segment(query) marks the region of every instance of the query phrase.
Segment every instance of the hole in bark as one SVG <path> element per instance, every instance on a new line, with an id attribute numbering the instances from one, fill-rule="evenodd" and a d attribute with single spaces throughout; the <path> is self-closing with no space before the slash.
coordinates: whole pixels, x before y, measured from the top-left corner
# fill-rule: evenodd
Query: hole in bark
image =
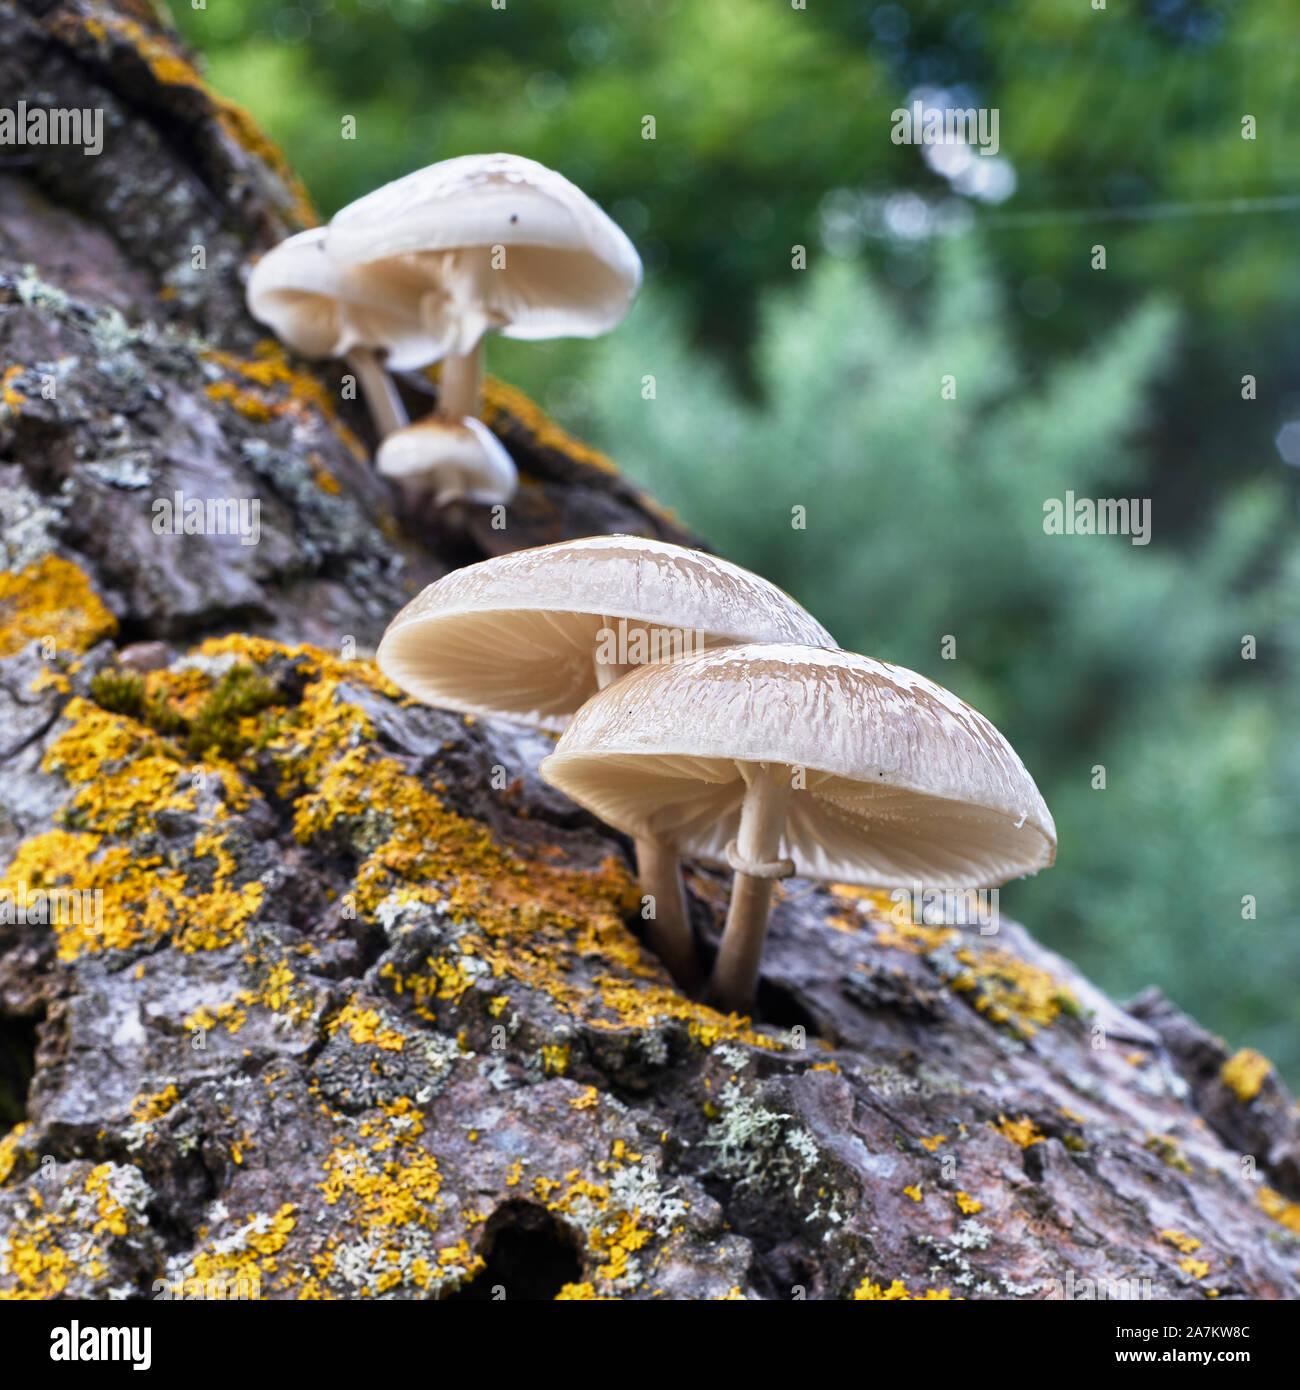
<path id="1" fill-rule="evenodd" d="M 0 1135 L 5 1134 L 26 1118 L 29 1088 L 34 1075 L 40 1016 L 14 1016 L 0 1013 Z"/>
<path id="2" fill-rule="evenodd" d="M 760 977 L 757 994 L 756 1015 L 758 1021 L 783 1029 L 804 1028 L 806 1041 L 820 1037 L 819 1028 L 813 1016 L 795 997 L 789 990 L 766 979 Z"/>
<path id="3" fill-rule="evenodd" d="M 573 1240 L 552 1214 L 540 1207 L 526 1203 L 510 1203 L 496 1210 L 486 1226 L 485 1268 L 467 1285 L 444 1300 L 492 1301 L 503 1296 L 506 1301 L 553 1300 L 564 1285 L 581 1279 L 581 1261 Z"/>

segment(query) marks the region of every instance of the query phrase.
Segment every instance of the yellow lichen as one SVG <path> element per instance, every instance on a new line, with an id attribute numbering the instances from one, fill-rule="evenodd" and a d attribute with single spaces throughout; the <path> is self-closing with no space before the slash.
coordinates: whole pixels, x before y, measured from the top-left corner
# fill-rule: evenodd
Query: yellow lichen
<path id="1" fill-rule="evenodd" d="M 314 480 L 321 491 L 331 496 L 339 496 L 342 491 L 342 486 L 337 477 L 327 469 L 322 466 L 314 466 L 313 471 Z"/>
<path id="2" fill-rule="evenodd" d="M 0 1139 L 0 1186 L 6 1181 L 16 1165 L 23 1138 L 30 1128 L 26 1122 L 20 1122 Z"/>
<path id="3" fill-rule="evenodd" d="M 26 397 L 12 385 L 13 381 L 24 374 L 25 369 L 22 365 L 16 364 L 6 368 L 0 378 L 0 403 L 13 414 L 18 414 Z"/>
<path id="4" fill-rule="evenodd" d="M 382 1050 L 398 1052 L 403 1051 L 405 1044 L 402 1035 L 395 1030 L 384 1025 L 380 1016 L 375 1010 L 362 1008 L 350 1001 L 328 1025 L 328 1031 L 344 1030 L 355 1044 L 376 1046 Z"/>
<path id="5" fill-rule="evenodd" d="M 618 1301 L 596 1293 L 593 1285 L 589 1282 L 582 1283 L 568 1283 L 563 1286 L 553 1301 Z"/>
<path id="6" fill-rule="evenodd" d="M 183 1020 L 186 1029 L 210 1031 L 220 1023 L 230 1035 L 236 1034 L 246 1025 L 248 1008 L 260 1007 L 295 1024 L 303 1023 L 312 1013 L 315 1000 L 309 989 L 303 986 L 284 957 L 272 962 L 263 960 L 257 953 L 244 956 L 245 965 L 261 968 L 263 972 L 259 987 L 241 989 L 230 999 L 221 1003 L 212 1010 L 202 1006 Z"/>
<path id="7" fill-rule="evenodd" d="M 978 952 L 968 948 L 957 951 L 956 956 L 969 970 L 952 979 L 953 988 L 975 993 L 974 1007 L 995 1022 L 1007 1024 L 1024 1037 L 1032 1037 L 1039 1028 L 1051 1025 L 1063 1010 L 1078 1014 L 1079 1007 L 1072 994 L 1047 971 L 1023 961 L 1004 949 L 984 944 Z"/>
<path id="8" fill-rule="evenodd" d="M 1198 1260 L 1188 1254 L 1178 1261 L 1179 1268 L 1198 1280 L 1203 1279 L 1210 1271 L 1210 1264 L 1203 1260 Z"/>
<path id="9" fill-rule="evenodd" d="M 376 749 L 373 729 L 363 710 L 340 696 L 344 678 L 374 684 L 378 673 L 362 675 L 362 664 L 328 659 L 305 689 L 298 709 L 284 713 L 263 746 L 281 773 L 280 794 L 294 801 L 294 833 L 303 844 L 323 842 L 345 827 L 370 850 L 355 871 L 354 892 L 358 913 L 372 917 L 382 902 L 435 903 L 467 928 L 460 940 L 426 961 L 424 972 L 385 974 L 395 993 L 409 998 L 418 1012 L 437 1000 L 456 1002 L 478 977 L 466 967 L 469 956 L 485 964 L 492 981 L 507 977 L 546 992 L 563 1010 L 597 1028 L 650 1027 L 672 1020 L 685 1022 L 703 1046 L 725 1038 L 778 1049 L 777 1041 L 684 997 L 666 982 L 624 925 L 622 915 L 637 903 L 637 891 L 622 862 L 608 860 L 596 870 L 569 870 L 554 855 L 526 857 L 499 844 L 485 826 L 450 810 L 432 788 Z M 608 967 L 589 986 L 574 981 L 572 965 L 581 959 L 602 961 Z M 556 1049 L 546 1055 L 546 1065 L 554 1070 L 562 1055 Z"/>
<path id="10" fill-rule="evenodd" d="M 1187 1174 L 1191 1174 L 1193 1170 L 1190 1161 L 1176 1143 L 1166 1135 L 1149 1133 L 1144 1143 L 1144 1148 L 1158 1155 L 1165 1164 Z"/>
<path id="11" fill-rule="evenodd" d="M 56 1297 L 64 1291 L 76 1266 L 72 1257 L 52 1240 L 47 1218 L 40 1218 L 30 1224 L 32 1230 L 14 1230 L 7 1236 L 5 1249 L 0 1255 L 0 1275 L 14 1281 L 8 1286 L 0 1286 L 0 1300 L 11 1301 L 39 1300 Z M 90 1246 L 87 1252 L 93 1260 L 99 1253 L 98 1246 Z"/>
<path id="12" fill-rule="evenodd" d="M 1176 1229 L 1167 1229 L 1160 1232 L 1160 1239 L 1169 1244 L 1184 1254 L 1190 1254 L 1200 1248 L 1201 1244 L 1199 1240 Z"/>
<path id="13" fill-rule="evenodd" d="M 1257 1096 L 1273 1067 L 1269 1059 L 1253 1049 L 1246 1048 L 1240 1050 L 1221 1066 L 1220 1078 L 1233 1092 L 1241 1103 L 1247 1104 Z"/>
<path id="14" fill-rule="evenodd" d="M 629 1278 L 631 1258 L 651 1239 L 652 1232 L 642 1225 L 640 1209 L 629 1210 L 619 1205 L 608 1184 L 582 1178 L 576 1170 L 570 1170 L 562 1180 L 537 1177 L 533 1184 L 534 1194 L 552 1211 L 570 1217 L 588 1230 L 588 1247 L 598 1261 L 595 1277 L 610 1286 Z M 618 1165 L 610 1164 L 608 1168 L 613 1171 Z"/>
<path id="15" fill-rule="evenodd" d="M 173 1083 L 160 1092 L 143 1094 L 136 1097 L 132 1104 L 131 1111 L 133 1119 L 138 1122 L 149 1123 L 165 1115 L 177 1103 L 179 1096 L 177 1088 Z"/>
<path id="16" fill-rule="evenodd" d="M 1053 1023 L 1063 1011 L 1075 1016 L 1082 1010 L 1072 993 L 1048 972 L 1021 959 L 1005 949 L 982 939 L 976 944 L 956 926 L 932 926 L 914 921 L 907 901 L 895 901 L 889 891 L 833 883 L 832 894 L 843 905 L 833 916 L 842 929 L 855 929 L 864 916 L 875 924 L 878 943 L 924 957 L 945 948 L 954 948 L 954 957 L 962 968 L 948 978 L 953 989 L 971 996 L 971 1005 L 994 1022 L 1006 1026 L 1026 1039 Z"/>
<path id="17" fill-rule="evenodd" d="M 315 225 L 318 220 L 309 195 L 279 148 L 267 137 L 247 111 L 212 91 L 190 62 L 165 35 L 151 31 L 129 16 L 102 10 L 95 16 L 83 18 L 73 13 L 56 17 L 54 31 L 74 35 L 78 25 L 101 45 L 113 35 L 129 44 L 141 57 L 155 81 L 164 86 L 189 88 L 204 95 L 209 104 L 214 118 L 227 137 L 244 150 L 256 156 L 275 174 L 287 191 L 292 216 L 303 228 Z"/>
<path id="18" fill-rule="evenodd" d="M 482 419 L 491 428 L 501 414 L 508 414 L 522 424 L 539 447 L 552 449 L 581 464 L 615 475 L 619 470 L 610 458 L 567 433 L 548 416 L 526 395 L 489 374 L 483 382 Z"/>
<path id="19" fill-rule="evenodd" d="M 978 1200 L 959 1190 L 954 1196 L 960 1213 L 967 1216 L 976 1214 L 982 1210 L 982 1203 Z"/>
<path id="20" fill-rule="evenodd" d="M 208 752 L 203 763 L 195 766 L 187 749 L 139 720 L 77 697 L 64 707 L 66 726 L 46 752 L 42 769 L 61 773 L 74 790 L 59 828 L 33 836 L 22 844 L 0 882 L 9 892 L 66 890 L 71 910 L 54 919 L 61 959 L 70 960 L 85 952 L 147 944 L 169 935 L 185 950 L 210 949 L 238 940 L 260 905 L 264 889 L 256 879 L 240 883 L 241 872 L 221 823 L 249 804 L 253 793 L 237 768 Z M 160 817 L 198 811 L 200 787 L 208 793 L 208 827 L 199 832 L 186 856 L 173 859 L 156 852 L 135 852 L 130 842 L 154 838 Z M 193 689 L 194 673 L 151 672 L 147 714 L 180 720 L 188 701 L 202 718 L 212 717 L 211 705 Z M 167 703 L 166 681 L 174 679 L 179 699 Z"/>
<path id="21" fill-rule="evenodd" d="M 105 1162 L 92 1168 L 78 1189 L 68 1188 L 64 1198 L 48 1205 L 40 1190 L 27 1192 L 16 1216 L 7 1223 L 0 1249 L 0 1300 L 45 1300 L 63 1296 L 74 1277 L 97 1281 L 108 1275 L 107 1250 L 112 1241 L 140 1236 L 140 1218 L 123 1204 L 122 1175 L 134 1173 Z"/>
<path id="22" fill-rule="evenodd" d="M 262 794 L 276 799 L 303 844 L 337 861 L 340 839 L 349 844 L 346 904 L 360 916 L 432 905 L 458 928 L 419 962 L 387 977 L 397 1000 L 423 1016 L 476 988 L 487 1002 L 540 990 L 559 1013 L 590 1029 L 635 1030 L 674 1025 L 699 1048 L 733 1040 L 773 1049 L 782 1045 L 738 1018 L 721 1015 L 677 992 L 625 924 L 639 897 L 622 860 L 575 869 L 555 845 L 529 852 L 499 841 L 485 825 L 451 809 L 431 784 L 385 753 L 359 697 L 402 698 L 372 664 L 253 638 L 229 637 L 202 644 L 187 667 L 150 672 L 138 686 L 117 681 L 92 687 L 113 709 L 84 698 L 69 700 L 46 763 L 69 784 L 62 825 L 23 841 L 4 878 L 33 886 L 68 884 L 102 893 L 102 911 L 94 922 L 55 924 L 60 957 L 171 940 L 188 951 L 250 940 L 244 963 L 254 981 L 192 1011 L 184 1026 L 238 1033 L 255 1008 L 300 1021 L 322 1005 L 323 995 L 295 974 L 291 955 L 246 932 L 261 906 L 263 885 L 244 871 L 232 813 Z M 399 1280 L 433 1293 L 471 1278 L 483 1261 L 451 1240 L 430 1244 L 441 1217 L 438 1160 L 413 1140 L 422 1127 L 418 1112 L 397 1108 L 348 1131 L 320 1174 L 325 1201 L 348 1211 L 338 1241 L 368 1229 L 376 1238 L 374 1259 L 361 1273 L 360 1291 L 378 1295 Z M 594 1287 L 608 1293 L 631 1278 L 654 1225 L 612 1199 L 608 1185 L 557 1177 L 548 1200 L 589 1233 Z M 272 1277 L 304 1298 L 357 1294 L 357 1281 L 328 1268 L 329 1242 L 286 1271 L 261 1257 L 222 1264 L 208 1247 L 192 1277 Z M 397 1052 L 403 1036 L 376 1007 L 346 1002 L 327 1026 L 361 1045 Z M 293 666 L 292 698 L 268 681 L 258 701 L 212 706 L 232 659 L 256 681 L 266 665 Z M 539 1053 L 550 1072 L 569 1069 L 575 1044 L 558 1038 Z M 157 831 L 162 816 L 197 824 L 187 845 L 161 849 L 176 833 Z M 201 721 L 212 746 L 197 782 L 189 742 Z M 149 1123 L 173 1097 L 166 1091 L 137 1100 L 134 1118 Z M 286 1239 L 293 1215 L 282 1211 L 268 1230 Z M 242 1161 L 246 1140 L 229 1141 L 231 1163 Z M 583 1108 L 600 1103 L 590 1089 L 575 1098 Z M 600 1165 L 634 1161 L 625 1149 Z M 473 1045 L 462 1027 L 461 1050 Z"/>
<path id="23" fill-rule="evenodd" d="M 75 563 L 54 555 L 46 555 L 21 571 L 0 571 L 0 657 L 13 655 L 34 640 L 50 640 L 55 654 L 80 653 L 117 632 L 117 621 L 91 587 L 88 577 Z"/>
<path id="24" fill-rule="evenodd" d="M 908 1185 L 903 1188 L 903 1193 L 917 1203 L 921 1203 L 923 1196 L 922 1190 L 919 1185 Z"/>
<path id="25" fill-rule="evenodd" d="M 263 1282 L 268 1282 L 278 1271 L 277 1255 L 283 1250 L 296 1226 L 295 1205 L 285 1203 L 273 1214 L 254 1214 L 246 1218 L 233 1237 L 211 1243 L 197 1252 L 191 1262 L 192 1273 L 188 1277 L 204 1287 L 224 1287 L 251 1297 L 259 1297 Z"/>
<path id="26" fill-rule="evenodd" d="M 366 459 L 369 453 L 356 435 L 339 420 L 335 401 L 321 381 L 310 372 L 294 367 L 286 351 L 273 340 L 264 340 L 258 343 L 254 358 L 243 358 L 224 350 L 208 349 L 203 354 L 205 359 L 220 367 L 228 374 L 227 378 L 210 383 L 205 389 L 210 399 L 228 404 L 239 413 L 260 423 L 283 416 L 305 420 L 313 411 L 323 417 L 346 447 L 359 459 Z M 339 482 L 318 465 L 312 470 L 317 482 L 325 492 L 338 492 Z"/>
<path id="27" fill-rule="evenodd" d="M 366 1264 L 359 1274 L 354 1267 L 349 1293 L 369 1298 L 406 1283 L 427 1292 L 467 1281 L 485 1265 L 481 1257 L 472 1254 L 465 1239 L 436 1248 L 433 1238 L 442 1218 L 441 1176 L 436 1158 L 417 1142 L 424 1131 L 423 1119 L 408 1097 L 382 1105 L 355 1129 L 356 1138 L 343 1141 L 326 1157 L 320 1189 L 328 1206 L 342 1206 L 347 1218 L 343 1234 L 330 1234 L 324 1250 L 312 1257 L 317 1279 L 300 1293 L 300 1297 L 323 1297 L 337 1268 L 336 1251 L 360 1232 L 370 1253 Z"/>
<path id="28" fill-rule="evenodd" d="M 272 414 L 271 407 L 262 398 L 240 388 L 230 381 L 218 381 L 205 386 L 205 394 L 214 401 L 228 404 L 244 417 L 263 424 L 270 419 Z"/>
<path id="29" fill-rule="evenodd" d="M 29 686 L 29 690 L 34 694 L 40 694 L 47 690 L 53 690 L 60 694 L 69 694 L 71 687 L 68 678 L 63 672 L 48 665 L 44 665 Z"/>
<path id="30" fill-rule="evenodd" d="M 945 1134 L 937 1134 L 932 1136 L 919 1138 L 918 1143 L 929 1152 L 934 1153 L 942 1143 L 946 1142 L 948 1136 Z"/>
<path id="31" fill-rule="evenodd" d="M 1257 1197 L 1258 1205 L 1267 1215 L 1291 1231 L 1300 1234 L 1300 1203 L 1289 1201 L 1273 1189 L 1262 1186 Z"/>
<path id="32" fill-rule="evenodd" d="M 941 1290 L 929 1289 L 921 1293 L 912 1293 L 908 1291 L 903 1281 L 895 1278 L 888 1287 L 872 1282 L 869 1276 L 865 1276 L 855 1291 L 853 1297 L 855 1301 L 951 1301 L 951 1293 L 947 1287 Z"/>
<path id="33" fill-rule="evenodd" d="M 999 1115 L 998 1122 L 990 1125 L 1002 1136 L 1022 1149 L 1044 1142 L 1045 1137 L 1035 1123 L 1023 1115 L 1017 1120 L 1009 1120 L 1003 1115 Z"/>
<path id="34" fill-rule="evenodd" d="M 114 1197 L 110 1185 L 113 1170 L 111 1164 L 100 1164 L 92 1170 L 85 1181 L 85 1191 L 95 1199 L 98 1218 L 92 1229 L 95 1234 L 109 1233 L 115 1235 L 126 1235 L 128 1228 L 128 1214 Z"/>

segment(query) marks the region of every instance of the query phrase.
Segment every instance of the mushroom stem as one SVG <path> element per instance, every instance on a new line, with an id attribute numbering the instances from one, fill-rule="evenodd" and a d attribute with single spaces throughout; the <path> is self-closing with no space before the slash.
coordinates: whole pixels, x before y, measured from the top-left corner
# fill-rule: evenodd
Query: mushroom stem
<path id="1" fill-rule="evenodd" d="M 617 679 L 633 668 L 630 664 L 621 664 L 605 662 L 595 659 L 594 664 L 595 677 L 598 690 L 604 690 Z"/>
<path id="2" fill-rule="evenodd" d="M 793 866 L 776 862 L 792 788 L 788 771 L 778 764 L 741 765 L 747 783 L 732 860 L 734 868 L 733 885 L 724 931 L 705 999 L 717 1009 L 740 1013 L 753 1006 L 774 878 L 788 876 Z M 743 870 L 741 864 L 766 871 L 761 875 Z"/>
<path id="3" fill-rule="evenodd" d="M 638 878 L 643 894 L 653 898 L 653 916 L 648 919 L 647 936 L 651 948 L 668 969 L 675 983 L 685 992 L 694 993 L 700 985 L 700 974 L 689 916 L 679 858 L 670 846 L 652 836 L 636 836 L 635 843 Z M 593 660 L 597 689 L 604 689 L 632 669 L 632 665 Z"/>
<path id="4" fill-rule="evenodd" d="M 653 915 L 647 919 L 647 938 L 652 949 L 667 968 L 675 983 L 685 992 L 692 994 L 699 988 L 700 976 L 693 935 L 690 928 L 684 885 L 678 856 L 672 847 L 657 839 L 647 836 L 636 836 L 635 841 L 638 876 L 643 893 L 653 897 Z"/>
<path id="5" fill-rule="evenodd" d="M 389 435 L 409 425 L 409 417 L 392 378 L 377 357 L 372 348 L 357 346 L 347 352 L 345 359 L 360 384 L 370 416 L 381 441 Z"/>
<path id="6" fill-rule="evenodd" d="M 449 356 L 443 359 L 440 372 L 438 408 L 439 413 L 457 419 L 468 417 L 478 418 L 480 412 L 483 369 L 483 338 L 464 356 Z"/>
<path id="7" fill-rule="evenodd" d="M 465 533 L 469 527 L 470 505 L 462 487 L 456 487 L 438 493 L 434 500 L 440 524 L 444 532 Z"/>

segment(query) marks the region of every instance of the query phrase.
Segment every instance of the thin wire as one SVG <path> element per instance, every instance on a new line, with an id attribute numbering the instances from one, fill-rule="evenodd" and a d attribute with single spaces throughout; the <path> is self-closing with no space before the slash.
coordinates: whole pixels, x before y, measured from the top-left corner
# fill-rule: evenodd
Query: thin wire
<path id="1" fill-rule="evenodd" d="M 981 214 L 976 219 L 981 227 L 995 230 L 1031 226 L 1074 225 L 1092 222 L 1153 220 L 1182 217 L 1243 215 L 1300 210 L 1300 194 L 1268 197 L 1244 197 L 1216 200 L 1157 203 L 1129 208 L 1106 207 Z"/>

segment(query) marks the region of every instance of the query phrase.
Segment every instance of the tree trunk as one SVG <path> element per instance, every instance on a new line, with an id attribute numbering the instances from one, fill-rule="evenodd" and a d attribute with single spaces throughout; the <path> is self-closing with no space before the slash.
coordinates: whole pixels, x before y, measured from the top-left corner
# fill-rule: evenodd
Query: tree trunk
<path id="1" fill-rule="evenodd" d="M 1228 1052 L 1154 994 L 1120 1009 L 1012 922 L 993 933 L 916 925 L 884 899 L 784 883 L 775 894 L 755 1025 L 685 999 L 642 946 L 629 846 L 539 781 L 547 738 L 405 702 L 365 659 L 386 622 L 415 589 L 456 564 L 542 542 L 618 530 L 687 541 L 671 517 L 513 391 L 489 381 L 484 411 L 525 478 L 501 530 L 478 508 L 461 531 L 395 513 L 396 499 L 374 471 L 364 404 L 342 397 L 342 366 L 305 364 L 266 344 L 242 307 L 249 260 L 312 217 L 301 188 L 249 119 L 211 93 L 144 4 L 0 0 L 0 89 L 9 101 L 103 112 L 103 152 L 35 144 L 4 148 L 0 168 L 0 858 L 0 1276 L 0 1294 L 149 1297 L 155 1279 L 266 1297 L 452 1296 L 677 1298 L 1047 1297 L 1097 1284 L 1175 1298 L 1300 1296 L 1300 1173 L 1294 1108 L 1265 1060 Z M 725 909 L 726 877 L 688 871 L 695 927 L 713 949 Z M 414 415 L 429 382 L 402 381 Z"/>

